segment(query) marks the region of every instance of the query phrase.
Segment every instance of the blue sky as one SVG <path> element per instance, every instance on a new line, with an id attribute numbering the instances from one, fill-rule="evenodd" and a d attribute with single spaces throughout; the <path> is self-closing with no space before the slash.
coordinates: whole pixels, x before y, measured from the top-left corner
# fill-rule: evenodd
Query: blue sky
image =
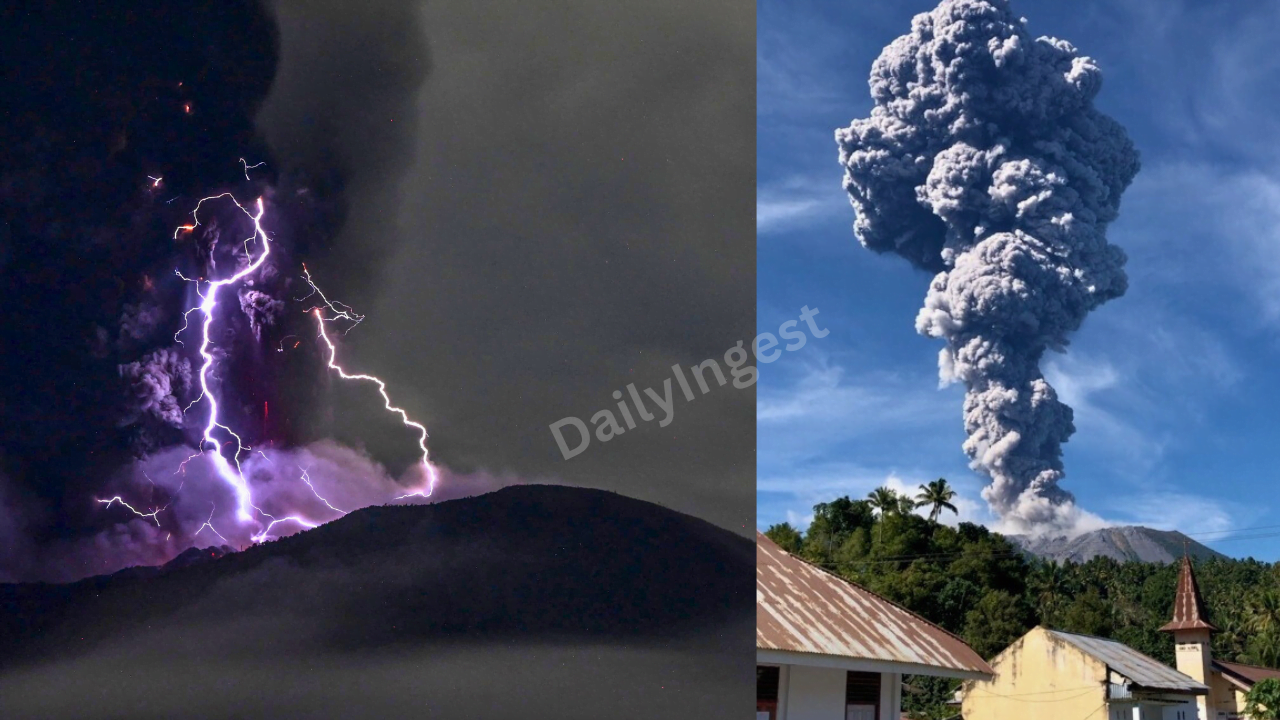
<path id="1" fill-rule="evenodd" d="M 1031 34 L 1065 38 L 1101 64 L 1105 80 L 1096 105 L 1125 125 L 1142 155 L 1143 169 L 1125 195 L 1108 238 L 1129 253 L 1130 292 L 1091 314 L 1066 354 L 1048 354 L 1045 374 L 1075 412 L 1077 431 L 1065 448 L 1066 487 L 1085 509 L 1111 522 L 1181 530 L 1229 555 L 1280 560 L 1276 449 L 1280 444 L 1280 164 L 1280 61 L 1271 29 L 1280 25 L 1280 3 L 1236 2 L 1227 7 L 1174 0 L 1013 1 L 1014 11 L 1028 19 Z M 935 3 L 915 0 L 763 1 L 758 2 L 758 327 L 771 333 L 806 305 L 820 309 L 817 323 L 831 334 L 762 368 L 758 399 L 758 526 L 787 521 L 804 526 L 814 504 L 845 494 L 860 498 L 880 484 L 909 488 L 943 475 L 960 491 L 962 518 L 993 524 L 979 492 L 985 481 L 970 470 L 962 450 L 961 387 L 937 388 L 937 341 L 916 335 L 913 322 L 931 278 L 900 259 L 861 248 L 851 230 L 853 212 L 843 192 L 833 130 L 869 113 L 868 71 L 879 51 Z"/>

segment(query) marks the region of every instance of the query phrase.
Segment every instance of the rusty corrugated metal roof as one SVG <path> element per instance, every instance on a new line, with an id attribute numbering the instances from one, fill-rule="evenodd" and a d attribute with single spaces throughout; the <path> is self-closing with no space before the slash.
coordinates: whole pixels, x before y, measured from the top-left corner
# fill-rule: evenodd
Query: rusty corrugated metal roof
<path id="1" fill-rule="evenodd" d="M 1280 670 L 1258 666 L 1214 660 L 1212 665 L 1221 672 L 1234 676 L 1250 686 L 1264 679 L 1273 678 L 1280 679 Z"/>
<path id="2" fill-rule="evenodd" d="M 1073 646 L 1107 665 L 1110 669 L 1129 679 L 1133 684 L 1145 688 L 1204 694 L 1208 690 L 1206 686 L 1187 675 L 1119 642 L 1097 637 L 1051 630 L 1047 630 L 1049 635 Z"/>
<path id="3" fill-rule="evenodd" d="M 1190 557 L 1184 556 L 1182 560 L 1176 592 L 1172 621 L 1160 628 L 1161 631 L 1171 632 L 1179 630 L 1204 629 L 1214 632 L 1219 629 L 1208 622 L 1201 595 L 1193 573 Z"/>
<path id="4" fill-rule="evenodd" d="M 905 609 L 855 584 L 837 577 L 787 553 L 761 533 L 757 532 L 757 648 L 920 665 L 956 671 L 992 674 L 990 666 L 962 640 Z"/>

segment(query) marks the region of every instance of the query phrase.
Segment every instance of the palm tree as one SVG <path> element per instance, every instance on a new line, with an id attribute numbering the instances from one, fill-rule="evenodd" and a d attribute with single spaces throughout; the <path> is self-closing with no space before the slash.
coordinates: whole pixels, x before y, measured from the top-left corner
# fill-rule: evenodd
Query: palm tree
<path id="1" fill-rule="evenodd" d="M 930 521 L 936 523 L 943 509 L 947 509 L 958 515 L 958 510 L 950 501 L 956 497 L 956 493 L 948 484 L 944 477 L 931 482 L 927 485 L 920 484 L 921 491 L 916 497 L 919 506 L 932 505 L 929 517 Z"/>
<path id="2" fill-rule="evenodd" d="M 872 508 L 879 512 L 879 516 L 883 518 L 886 513 L 897 513 L 901 507 L 898 494 L 891 488 L 882 486 L 877 488 L 869 494 L 867 498 Z"/>
<path id="3" fill-rule="evenodd" d="M 1268 667 L 1275 667 L 1280 661 L 1280 638 L 1275 631 L 1268 631 L 1263 633 L 1252 635 L 1246 644 L 1251 662 Z"/>
<path id="4" fill-rule="evenodd" d="M 898 506 L 896 512 L 900 515 L 907 515 L 912 513 L 921 504 L 906 494 L 902 494 L 898 496 Z"/>
<path id="5" fill-rule="evenodd" d="M 1060 608 L 1066 595 L 1065 580 L 1061 566 L 1052 561 L 1041 561 L 1034 566 L 1027 579 L 1027 584 L 1031 597 L 1038 608 L 1042 624 L 1048 627 L 1056 627 Z"/>
<path id="6" fill-rule="evenodd" d="M 1240 661 L 1247 653 L 1248 641 L 1251 635 L 1248 631 L 1244 621 L 1234 613 L 1224 613 L 1215 616 L 1214 621 L 1219 627 L 1219 632 L 1214 639 L 1214 656 L 1233 661 Z"/>
<path id="7" fill-rule="evenodd" d="M 1274 590 L 1268 589 L 1257 592 L 1246 598 L 1245 605 L 1245 620 L 1247 629 L 1252 633 L 1259 634 L 1270 634 L 1280 631 L 1280 593 Z"/>
<path id="8" fill-rule="evenodd" d="M 890 488 L 882 486 L 872 491 L 867 498 L 871 507 L 879 513 L 880 521 L 877 527 L 877 535 L 882 539 L 884 519 L 887 513 L 900 513 L 901 506 L 898 494 Z"/>

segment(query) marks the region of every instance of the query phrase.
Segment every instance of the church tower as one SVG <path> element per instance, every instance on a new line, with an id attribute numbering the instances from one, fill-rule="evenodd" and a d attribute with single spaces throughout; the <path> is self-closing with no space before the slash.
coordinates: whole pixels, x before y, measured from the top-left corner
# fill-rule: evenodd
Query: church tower
<path id="1" fill-rule="evenodd" d="M 1159 630 L 1173 634 L 1177 670 L 1210 687 L 1210 677 L 1212 661 L 1211 648 L 1211 634 L 1219 629 L 1208 622 L 1203 600 L 1194 576 L 1190 558 L 1184 555 L 1179 573 L 1172 619 Z M 1215 705 L 1211 690 L 1210 696 L 1197 697 L 1198 715 L 1201 720 L 1214 720 L 1215 716 L 1209 712 Z"/>

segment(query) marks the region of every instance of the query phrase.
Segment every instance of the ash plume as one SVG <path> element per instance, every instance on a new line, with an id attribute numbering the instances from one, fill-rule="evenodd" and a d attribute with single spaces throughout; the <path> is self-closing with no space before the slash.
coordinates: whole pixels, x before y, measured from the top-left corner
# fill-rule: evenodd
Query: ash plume
<path id="1" fill-rule="evenodd" d="M 129 402 L 127 406 L 130 415 L 123 423 L 127 425 L 133 423 L 141 414 L 148 414 L 175 427 L 182 427 L 185 419 L 178 395 L 191 388 L 192 370 L 190 361 L 173 349 L 160 349 L 135 362 L 119 365 L 120 377 L 127 382 Z"/>
<path id="2" fill-rule="evenodd" d="M 191 543 L 207 542 L 207 521 L 234 537 L 236 501 L 204 486 L 223 482 L 200 474 L 199 461 L 174 469 L 202 447 L 198 430 L 211 411 L 200 381 L 201 339 L 209 332 L 210 388 L 222 398 L 219 419 L 256 451 L 249 466 L 270 465 L 264 452 L 306 448 L 334 433 L 324 422 L 331 399 L 323 382 L 329 377 L 299 285 L 301 259 L 368 271 L 358 251 L 326 263 L 345 218 L 347 179 L 367 155 L 404 162 L 414 123 L 364 123 L 373 133 L 347 156 L 323 148 L 333 124 L 309 133 L 307 153 L 279 153 L 258 126 L 263 105 L 272 91 L 305 103 L 309 117 L 333 118 L 333 102 L 350 111 L 335 122 L 345 128 L 376 106 L 407 117 L 426 72 L 416 3 L 390 3 L 353 16 L 346 6 L 333 6 L 331 27 L 342 28 L 357 19 L 370 29 L 392 28 L 384 42 L 325 43 L 330 80 L 279 81 L 282 43 L 278 14 L 310 21 L 314 13 L 261 0 L 180 3 L 146 0 L 85 10 L 82 3 L 52 0 L 24 10 L 0 10 L 0 44 L 12 50 L 13 66 L 0 83 L 8 113 L 0 128 L 0 210 L 0 285 L 6 288 L 8 321 L 0 333 L 0 373 L 23 381 L 0 385 L 0 543 L 0 577 L 39 577 L 164 561 Z M 264 198 L 273 253 L 269 262 L 220 297 L 207 331 L 198 309 L 213 280 L 226 278 L 262 255 L 264 245 L 235 202 Z M 351 465 L 355 495 L 333 492 L 356 507 L 402 495 L 376 462 Z M 277 487 L 283 499 L 266 510 L 284 516 L 287 502 L 301 502 L 314 522 L 326 520 L 292 466 L 288 481 L 254 487 L 270 499 Z M 389 60 L 403 71 L 398 83 L 376 82 Z M 349 77 L 359 96 L 333 85 L 332 77 Z M 318 483 L 334 482 L 320 462 L 312 471 Z M 286 522 L 272 530 L 271 538 L 300 528 Z"/>
<path id="3" fill-rule="evenodd" d="M 1121 124 L 1092 107 L 1102 82 L 1099 66 L 1064 40 L 1032 37 L 1005 0 L 945 0 L 935 10 L 914 17 L 911 32 L 893 41 L 874 62 L 869 83 L 874 104 L 871 114 L 836 132 L 847 191 L 857 214 L 854 230 L 862 245 L 876 252 L 899 254 L 921 269 L 936 272 L 916 322 L 918 333 L 945 340 L 938 364 L 942 382 L 965 382 L 965 449 L 973 468 L 991 479 L 982 496 L 1005 522 L 1022 531 L 1073 530 L 1082 513 L 1059 483 L 1064 475 L 1061 446 L 1074 433 L 1073 414 L 1045 379 L 1039 365 L 1047 348 L 1062 352 L 1091 309 L 1126 292 L 1125 253 L 1105 239 L 1106 226 L 1118 215 L 1120 197 L 1139 169 L 1138 155 Z"/>
<path id="4" fill-rule="evenodd" d="M 136 341 L 145 341 L 167 320 L 168 310 L 150 301 L 145 300 L 138 303 L 124 303 L 120 321 L 120 331 L 121 345 L 127 340 Z"/>
<path id="5" fill-rule="evenodd" d="M 190 441 L 173 424 L 177 366 L 155 353 L 172 348 L 190 286 L 174 276 L 174 269 L 197 270 L 195 238 L 173 238 L 174 228 L 188 222 L 194 201 L 217 190 L 248 195 L 236 159 L 242 155 L 267 156 L 252 120 L 272 84 L 278 57 L 278 31 L 258 0 L 176 3 L 147 0 L 118 4 L 51 1 L 0 8 L 0 38 L 9 67 L 0 83 L 7 110 L 0 128 L 0 212 L 0 286 L 6 290 L 6 321 L 0 335 L 0 372 L 11 381 L 0 386 L 0 471 L 22 516 L 7 525 L 22 530 L 30 544 L 25 557 L 43 557 L 39 548 L 94 538 L 115 514 L 95 501 L 106 482 L 141 453 Z M 190 345 L 178 353 L 192 358 Z"/>
<path id="6" fill-rule="evenodd" d="M 274 325 L 284 310 L 285 302 L 262 291 L 250 288 L 242 288 L 239 293 L 240 308 L 247 318 L 251 329 L 256 339 L 261 340 L 264 327 Z"/>

